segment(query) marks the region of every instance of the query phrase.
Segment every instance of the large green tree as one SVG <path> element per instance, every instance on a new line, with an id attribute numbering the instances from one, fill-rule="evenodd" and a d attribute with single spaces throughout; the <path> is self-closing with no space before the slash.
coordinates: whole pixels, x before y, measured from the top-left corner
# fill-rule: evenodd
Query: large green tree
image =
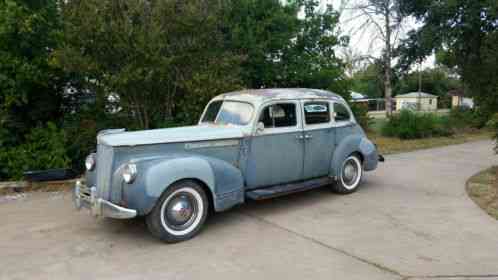
<path id="1" fill-rule="evenodd" d="M 58 44 L 60 25 L 56 2 L 55 0 L 20 1 L 4 0 L 0 2 L 0 146 L 4 147 L 17 144 L 30 129 L 49 120 L 57 120 L 61 113 L 62 89 L 64 82 L 60 71 L 51 64 L 51 55 Z"/>
<path id="2" fill-rule="evenodd" d="M 441 1 L 419 0 L 403 0 L 403 9 L 408 13 L 414 16 L 421 24 L 420 28 L 410 32 L 401 49 L 402 55 L 401 64 L 407 68 L 410 64 L 419 60 L 424 57 L 435 53 L 439 62 L 455 69 L 460 76 L 467 92 L 475 97 L 477 105 L 486 116 L 498 110 L 498 60 L 498 2 L 494 0 L 447 0 Z"/>
<path id="3" fill-rule="evenodd" d="M 95 89 L 98 100 L 110 101 L 110 96 L 116 97 L 122 112 L 129 116 L 138 128 L 150 128 L 160 126 L 167 120 L 178 117 L 190 122 L 197 118 L 203 105 L 213 96 L 221 92 L 240 87 L 238 75 L 238 56 L 233 54 L 224 46 L 219 17 L 221 7 L 217 1 L 194 1 L 138 0 L 134 1 L 118 0 L 71 0 L 61 3 L 64 22 L 64 46 L 57 51 L 57 61 L 68 73 L 76 73 Z"/>
<path id="4" fill-rule="evenodd" d="M 339 36 L 338 21 L 339 15 L 330 5 L 321 10 L 318 0 L 296 0 L 290 1 L 268 0 L 240 0 L 230 1 L 227 7 L 226 26 L 227 43 L 234 52 L 242 55 L 244 59 L 242 63 L 242 75 L 245 86 L 250 88 L 273 87 L 309 87 L 330 89 L 340 93 L 345 93 L 347 88 L 344 77 L 344 64 L 336 55 L 336 47 L 347 44 L 347 38 Z"/>

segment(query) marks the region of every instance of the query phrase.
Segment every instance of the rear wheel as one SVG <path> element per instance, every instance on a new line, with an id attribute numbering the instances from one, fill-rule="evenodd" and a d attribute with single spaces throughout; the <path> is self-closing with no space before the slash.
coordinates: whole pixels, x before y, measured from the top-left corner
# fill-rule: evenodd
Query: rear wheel
<path id="1" fill-rule="evenodd" d="M 333 190 L 338 193 L 345 194 L 351 193 L 357 190 L 357 189 L 360 184 L 363 173 L 363 166 L 361 161 L 357 155 L 354 154 L 347 157 L 343 162 L 341 166 L 340 173 L 337 181 L 333 186 Z"/>
<path id="2" fill-rule="evenodd" d="M 153 209 L 146 219 L 149 230 L 155 236 L 168 243 L 173 243 L 183 241 L 194 237 L 201 229 L 206 219 L 208 210 L 208 200 L 205 192 L 201 186 L 196 182 L 191 180 L 185 180 L 174 184 L 163 193 Z"/>

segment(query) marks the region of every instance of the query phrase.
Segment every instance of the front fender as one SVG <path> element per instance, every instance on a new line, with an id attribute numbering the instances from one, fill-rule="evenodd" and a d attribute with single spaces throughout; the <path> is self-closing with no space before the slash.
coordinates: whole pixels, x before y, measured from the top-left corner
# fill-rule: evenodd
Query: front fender
<path id="1" fill-rule="evenodd" d="M 363 158 L 363 162 L 364 170 L 367 171 L 373 170 L 377 167 L 378 161 L 378 155 L 377 150 L 375 146 L 369 139 L 362 135 L 349 135 L 342 140 L 336 147 L 334 151 L 330 167 L 330 176 L 339 176 L 342 164 L 347 157 L 353 153 L 359 153 Z"/>
<path id="2" fill-rule="evenodd" d="M 196 155 L 177 155 L 160 158 L 156 158 L 151 160 L 135 161 L 139 170 L 138 180 L 129 186 L 124 186 L 125 199 L 129 207 L 137 210 L 140 215 L 145 215 L 150 212 L 163 192 L 174 183 L 180 180 L 187 179 L 193 179 L 202 182 L 210 191 L 206 194 L 211 196 L 214 206 L 215 211 L 222 211 L 231 207 L 244 201 L 243 180 L 242 172 L 227 162 L 214 158 Z"/>

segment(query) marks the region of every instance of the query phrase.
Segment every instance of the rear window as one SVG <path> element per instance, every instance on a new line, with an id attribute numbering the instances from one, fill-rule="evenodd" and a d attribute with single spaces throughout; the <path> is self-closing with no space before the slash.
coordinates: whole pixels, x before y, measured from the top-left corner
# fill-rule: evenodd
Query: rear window
<path id="1" fill-rule="evenodd" d="M 351 118 L 350 114 L 347 108 L 342 104 L 338 103 L 334 103 L 335 121 L 349 121 Z"/>
<path id="2" fill-rule="evenodd" d="M 330 116 L 329 103 L 327 102 L 308 102 L 304 104 L 305 123 L 309 125 L 313 124 L 317 124 L 326 123 L 330 122 Z"/>

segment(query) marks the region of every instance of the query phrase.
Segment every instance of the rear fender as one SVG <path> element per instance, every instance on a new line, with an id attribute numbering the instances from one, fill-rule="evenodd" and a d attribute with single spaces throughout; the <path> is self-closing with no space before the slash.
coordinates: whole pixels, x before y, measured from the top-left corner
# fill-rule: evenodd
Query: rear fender
<path id="1" fill-rule="evenodd" d="M 373 170 L 377 167 L 378 161 L 378 156 L 376 148 L 374 144 L 368 139 L 362 135 L 349 135 L 343 139 L 335 149 L 333 155 L 330 167 L 329 175 L 333 177 L 339 176 L 342 165 L 345 159 L 350 155 L 354 153 L 358 153 L 362 156 L 364 169 L 366 171 Z"/>

